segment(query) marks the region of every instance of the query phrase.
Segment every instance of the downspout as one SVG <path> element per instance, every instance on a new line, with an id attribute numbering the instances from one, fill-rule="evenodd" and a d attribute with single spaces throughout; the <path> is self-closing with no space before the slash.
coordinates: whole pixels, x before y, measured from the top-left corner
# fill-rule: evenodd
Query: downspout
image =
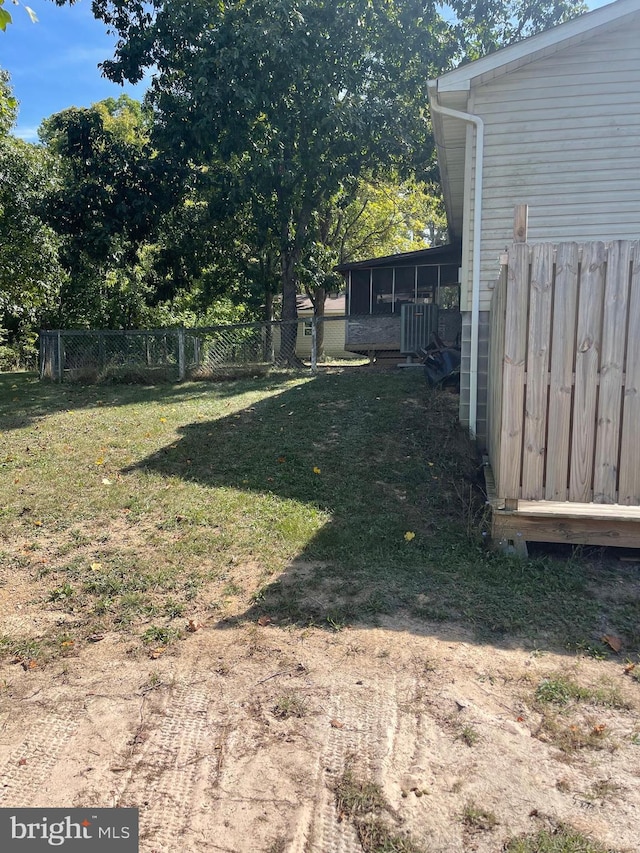
<path id="1" fill-rule="evenodd" d="M 473 223 L 474 221 L 473 236 L 472 294 L 469 408 L 469 431 L 472 439 L 476 439 L 477 427 L 478 387 L 478 364 L 480 285 L 481 223 L 483 191 L 483 166 L 484 124 L 480 116 L 440 106 L 437 99 L 437 91 L 434 87 L 431 92 L 431 111 L 474 125 L 476 133 L 476 139 L 474 171 L 475 177 Z"/>

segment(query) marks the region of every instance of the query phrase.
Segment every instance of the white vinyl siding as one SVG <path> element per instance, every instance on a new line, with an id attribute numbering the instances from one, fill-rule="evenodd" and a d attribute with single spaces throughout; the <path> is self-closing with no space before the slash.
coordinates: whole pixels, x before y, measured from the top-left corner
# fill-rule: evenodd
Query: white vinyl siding
<path id="1" fill-rule="evenodd" d="M 636 14 L 617 30 L 595 34 L 587 40 L 519 68 L 472 89 L 468 109 L 485 121 L 485 142 L 482 229 L 481 310 L 488 310 L 492 284 L 497 280 L 499 255 L 512 240 L 513 206 L 525 202 L 529 207 L 529 240 L 533 242 L 601 239 L 640 238 L 640 15 Z M 465 210 L 464 247 L 466 259 L 471 262 L 473 194 L 471 186 Z M 470 298 L 461 308 L 470 308 Z"/>
<path id="2" fill-rule="evenodd" d="M 353 353 L 345 351 L 345 319 L 341 317 L 337 319 L 327 319 L 324 323 L 324 348 L 326 356 L 330 358 L 358 358 L 359 356 Z M 312 335 L 305 334 L 304 321 L 312 316 L 301 312 L 299 318 L 296 346 L 296 353 L 303 358 L 311 358 Z M 277 325 L 274 329 L 274 350 L 278 351 L 280 343 L 280 330 Z"/>

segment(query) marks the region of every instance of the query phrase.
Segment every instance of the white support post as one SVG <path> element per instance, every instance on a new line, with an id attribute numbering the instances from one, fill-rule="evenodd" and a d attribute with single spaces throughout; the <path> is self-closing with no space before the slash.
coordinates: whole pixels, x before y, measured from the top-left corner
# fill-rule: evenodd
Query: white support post
<path id="1" fill-rule="evenodd" d="M 317 375 L 317 319 L 314 314 L 311 321 L 312 325 L 311 357 L 311 371 L 312 375 Z"/>

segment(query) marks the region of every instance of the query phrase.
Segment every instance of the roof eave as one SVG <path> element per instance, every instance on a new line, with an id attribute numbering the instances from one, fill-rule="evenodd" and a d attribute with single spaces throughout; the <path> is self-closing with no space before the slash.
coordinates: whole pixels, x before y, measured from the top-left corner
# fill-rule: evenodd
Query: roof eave
<path id="1" fill-rule="evenodd" d="M 445 143 L 450 135 L 445 128 L 445 121 L 442 115 L 432 109 L 431 117 L 440 176 L 440 182 L 443 193 L 450 243 L 460 241 L 462 234 L 462 226 L 463 208 L 462 195 L 452 187 L 451 177 L 464 177 L 464 156 L 462 165 L 458 163 L 451 167 L 448 155 L 449 146 Z M 467 90 L 462 89 L 447 103 L 442 105 L 450 106 L 459 110 L 465 111 L 467 106 Z M 443 99 L 438 97 L 438 80 L 430 80 L 428 84 L 428 92 L 430 104 L 441 103 Z M 466 148 L 466 130 L 461 130 L 464 134 L 462 145 Z M 458 127 L 458 133 L 462 128 Z M 451 122 L 451 118 L 446 121 Z"/>
<path id="2" fill-rule="evenodd" d="M 615 2 L 586 13 L 514 44 L 500 49 L 486 56 L 441 75 L 437 80 L 432 81 L 439 96 L 447 92 L 466 92 L 474 85 L 485 82 L 522 65 L 554 52 L 568 43 L 581 41 L 591 36 L 596 28 L 611 28 L 619 25 L 622 18 L 640 11 L 640 0 L 617 0 Z"/>

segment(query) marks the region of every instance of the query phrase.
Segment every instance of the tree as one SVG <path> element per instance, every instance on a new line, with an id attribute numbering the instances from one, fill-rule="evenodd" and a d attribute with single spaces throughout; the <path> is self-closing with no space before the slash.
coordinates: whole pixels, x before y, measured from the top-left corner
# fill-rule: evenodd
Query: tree
<path id="1" fill-rule="evenodd" d="M 47 220 L 62 239 L 61 259 L 69 275 L 61 294 L 59 321 L 69 325 L 97 325 L 113 327 L 130 327 L 140 324 L 146 304 L 152 297 L 138 254 L 141 247 L 153 234 L 162 216 L 181 196 L 183 180 L 177 178 L 170 162 L 157 157 L 149 141 L 151 115 L 128 96 L 122 95 L 118 100 L 108 99 L 86 109 L 70 108 L 44 120 L 39 135 L 59 163 L 59 184 L 49 194 L 46 205 Z"/>
<path id="2" fill-rule="evenodd" d="M 584 8 L 572 0 L 540 0 L 530 5 L 521 0 L 483 0 L 482 4 L 459 0 L 451 4 L 459 19 L 446 23 L 434 5 L 415 0 L 230 0 L 213 3 L 207 0 L 94 0 L 93 12 L 120 36 L 114 58 L 102 64 L 107 76 L 116 81 L 139 81 L 147 68 L 155 69 L 151 95 L 158 119 L 159 145 L 197 163 L 213 164 L 221 171 L 234 204 L 239 198 L 269 218 L 278 248 L 284 320 L 296 319 L 296 270 L 313 236 L 313 220 L 345 182 L 367 174 L 376 178 L 390 171 L 422 179 L 433 174 L 434 156 L 427 115 L 426 81 L 461 60 L 465 50 L 493 47 L 560 20 Z M 295 334 L 282 335 L 281 361 L 294 361 Z"/>
<path id="3" fill-rule="evenodd" d="M 0 137 L 4 136 L 9 133 L 16 120 L 17 116 L 18 103 L 13 94 L 10 83 L 10 76 L 6 70 L 0 68 Z"/>
<path id="4" fill-rule="evenodd" d="M 458 0 L 446 7 L 455 11 L 459 19 L 446 22 L 435 5 L 413 0 L 166 0 L 94 0 L 93 11 L 119 37 L 114 57 L 102 64 L 107 77 L 117 82 L 140 80 L 148 68 L 154 71 L 150 97 L 155 113 L 153 141 L 160 154 L 211 170 L 229 214 L 250 208 L 257 234 L 267 234 L 277 249 L 285 321 L 296 319 L 297 275 L 305 253 L 316 239 L 315 226 L 325 207 L 341 188 L 365 175 L 376 180 L 389 174 L 424 179 L 434 175 L 434 150 L 427 113 L 426 81 L 464 59 L 464 51 L 487 49 L 562 19 L 583 7 L 572 0 L 542 0 L 526 5 L 523 0 L 483 0 L 484 5 Z M 282 334 L 281 361 L 295 362 L 295 333 Z"/>
<path id="5" fill-rule="evenodd" d="M 457 17 L 452 23 L 456 38 L 459 44 L 458 62 L 469 62 L 510 44 L 564 22 L 588 10 L 588 6 L 581 0 L 491 0 L 450 0 L 449 5 Z"/>
<path id="6" fill-rule="evenodd" d="M 343 285 L 342 275 L 335 272 L 335 266 L 344 262 L 422 249 L 444 241 L 446 222 L 439 189 L 435 186 L 391 176 L 385 180 L 363 179 L 356 182 L 347 182 L 323 208 L 315 214 L 312 233 L 313 239 L 305 249 L 298 267 L 298 278 L 312 304 L 315 318 L 323 318 L 327 291 L 340 289 Z M 317 328 L 317 351 L 322 356 L 324 323 L 318 323 Z"/>
<path id="7" fill-rule="evenodd" d="M 213 164 L 222 174 L 230 195 L 268 214 L 277 241 L 285 321 L 296 319 L 296 269 L 311 235 L 313 216 L 347 179 L 357 179 L 364 171 L 377 175 L 393 167 L 402 173 L 430 174 L 433 167 L 433 148 L 425 109 L 427 78 L 448 64 L 455 47 L 435 9 L 415 0 L 400 3 L 360 0 L 233 0 L 227 3 L 211 3 L 207 0 L 155 0 L 150 4 L 116 0 L 97 0 L 93 10 L 121 36 L 114 59 L 103 64 L 112 80 L 139 80 L 148 66 L 156 69 L 151 95 L 157 115 L 158 148 L 180 152 L 185 161 Z M 283 335 L 282 360 L 294 361 L 295 334 Z"/>
<path id="8" fill-rule="evenodd" d="M 39 214 L 42 200 L 55 184 L 55 165 L 47 153 L 39 147 L 12 137 L 9 133 L 16 114 L 16 104 L 11 91 L 8 74 L 2 70 L 0 74 L 0 209 L 0 328 L 13 352 L 23 351 L 31 345 L 35 329 L 41 320 L 53 310 L 64 273 L 58 262 L 58 241 L 55 234 L 43 221 Z"/>

